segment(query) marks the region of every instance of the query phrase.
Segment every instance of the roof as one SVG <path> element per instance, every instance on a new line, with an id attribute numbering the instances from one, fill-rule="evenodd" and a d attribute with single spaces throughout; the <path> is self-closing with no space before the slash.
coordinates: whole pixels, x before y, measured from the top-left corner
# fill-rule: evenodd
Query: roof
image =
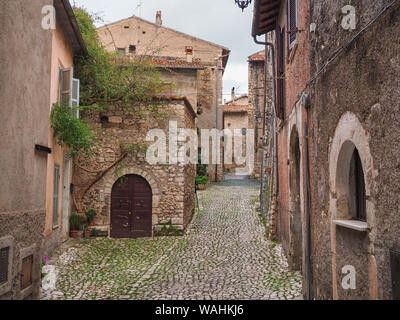
<path id="1" fill-rule="evenodd" d="M 248 57 L 248 61 L 251 62 L 264 61 L 265 59 L 265 50 L 263 50 L 261 51 L 256 53 Z"/>
<path id="2" fill-rule="evenodd" d="M 254 11 L 252 33 L 253 36 L 259 36 L 267 33 L 271 31 L 275 30 L 277 22 L 281 4 L 281 0 L 255 0 L 254 7 Z"/>
<path id="3" fill-rule="evenodd" d="M 222 107 L 223 113 L 241 113 L 248 112 L 248 105 L 223 105 Z"/>
<path id="4" fill-rule="evenodd" d="M 109 27 L 109 26 L 125 21 L 132 19 L 136 19 L 152 25 L 157 27 L 166 29 L 182 35 L 186 37 L 189 37 L 196 40 L 202 41 L 212 46 L 214 46 L 222 49 L 223 61 L 223 67 L 225 68 L 229 59 L 230 51 L 231 53 L 230 49 L 224 46 L 216 44 L 212 42 L 190 35 L 174 29 L 166 27 L 163 25 L 159 25 L 157 24 L 141 18 L 134 15 L 133 14 L 130 18 L 121 19 L 112 23 L 104 25 L 104 26 L 98 28 L 98 30 Z"/>
<path id="5" fill-rule="evenodd" d="M 245 98 L 248 98 L 248 95 L 246 94 L 240 96 L 236 97 L 235 97 L 234 101 L 230 100 L 226 102 L 225 101 L 225 105 L 228 105 L 235 101 Z"/>
<path id="6" fill-rule="evenodd" d="M 158 67 L 162 67 L 174 69 L 174 68 L 195 69 L 204 69 L 204 67 L 201 61 L 194 60 L 191 62 L 182 59 L 171 57 L 152 57 L 150 63 Z"/>
<path id="7" fill-rule="evenodd" d="M 70 43 L 75 53 L 76 54 L 80 54 L 87 55 L 87 49 L 85 44 L 74 13 L 72 8 L 68 0 L 54 0 L 54 6 L 56 10 L 57 20 L 64 28 L 66 36 Z"/>

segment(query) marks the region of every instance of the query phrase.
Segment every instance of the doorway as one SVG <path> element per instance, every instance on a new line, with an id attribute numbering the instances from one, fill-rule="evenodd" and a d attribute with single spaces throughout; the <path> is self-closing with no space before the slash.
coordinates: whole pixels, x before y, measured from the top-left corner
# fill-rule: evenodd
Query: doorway
<path id="1" fill-rule="evenodd" d="M 110 237 L 115 238 L 129 238 L 152 237 L 152 190 L 147 180 L 140 176 L 136 175 L 127 175 L 120 178 L 113 186 L 111 196 L 111 216 Z"/>

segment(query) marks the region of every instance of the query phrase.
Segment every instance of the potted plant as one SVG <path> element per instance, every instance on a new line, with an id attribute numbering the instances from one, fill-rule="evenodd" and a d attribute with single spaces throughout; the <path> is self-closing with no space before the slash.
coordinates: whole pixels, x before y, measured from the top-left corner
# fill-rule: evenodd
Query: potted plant
<path id="1" fill-rule="evenodd" d="M 195 181 L 196 186 L 197 190 L 203 190 L 205 189 L 205 185 L 208 181 L 208 177 L 206 176 L 196 176 Z"/>
<path id="2" fill-rule="evenodd" d="M 90 227 L 94 226 L 94 218 L 97 214 L 96 210 L 92 209 L 90 209 L 86 211 L 85 216 L 86 214 L 86 219 Z"/>
<path id="3" fill-rule="evenodd" d="M 83 232 L 84 238 L 90 238 L 91 234 L 91 230 L 89 229 L 89 225 L 90 224 L 86 223 L 85 222 Z"/>
<path id="4" fill-rule="evenodd" d="M 73 213 L 70 218 L 70 234 L 71 238 L 78 238 L 79 236 L 79 232 L 81 228 L 85 222 L 85 218 L 84 217 L 77 214 L 78 213 Z"/>

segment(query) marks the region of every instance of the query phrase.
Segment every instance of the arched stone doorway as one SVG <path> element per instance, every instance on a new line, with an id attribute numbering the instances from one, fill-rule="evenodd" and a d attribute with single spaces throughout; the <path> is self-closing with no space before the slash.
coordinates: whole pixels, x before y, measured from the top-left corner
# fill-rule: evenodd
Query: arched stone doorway
<path id="1" fill-rule="evenodd" d="M 301 168 L 301 156 L 299 136 L 296 127 L 294 127 L 291 132 L 290 145 L 290 168 L 289 172 L 290 192 L 290 256 L 290 267 L 294 270 L 302 270 L 303 245 L 302 218 L 301 201 L 301 186 L 300 182 Z"/>
<path id="2" fill-rule="evenodd" d="M 147 180 L 140 176 L 139 175 L 129 174 L 118 179 L 112 187 L 111 196 L 111 208 L 110 231 L 110 237 L 115 238 L 127 238 L 152 237 L 152 197 L 153 195 L 151 187 Z"/>

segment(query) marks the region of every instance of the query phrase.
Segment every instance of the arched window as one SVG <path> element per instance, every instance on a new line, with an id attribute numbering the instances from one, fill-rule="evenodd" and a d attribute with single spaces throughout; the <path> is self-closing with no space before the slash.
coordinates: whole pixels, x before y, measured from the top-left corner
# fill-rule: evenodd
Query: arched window
<path id="1" fill-rule="evenodd" d="M 349 200 L 349 212 L 354 220 L 366 221 L 366 196 L 364 174 L 361 160 L 357 148 L 354 148 L 350 166 L 349 185 L 349 193 L 350 191 Z"/>

